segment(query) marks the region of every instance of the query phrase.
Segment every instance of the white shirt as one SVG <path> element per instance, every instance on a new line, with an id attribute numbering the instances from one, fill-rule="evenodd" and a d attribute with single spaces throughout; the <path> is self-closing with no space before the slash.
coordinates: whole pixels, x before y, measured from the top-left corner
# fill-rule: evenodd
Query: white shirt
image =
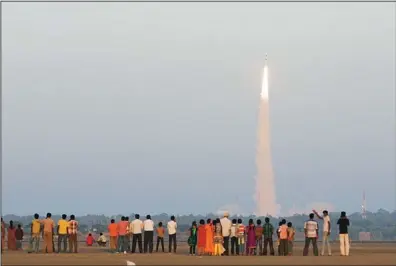
<path id="1" fill-rule="evenodd" d="M 168 233 L 170 235 L 176 234 L 177 224 L 176 222 L 171 220 L 172 221 L 169 221 L 167 225 Z"/>
<path id="2" fill-rule="evenodd" d="M 231 229 L 230 237 L 236 237 L 237 235 L 237 225 L 236 224 L 232 224 Z"/>
<path id="3" fill-rule="evenodd" d="M 330 218 L 328 214 L 327 216 L 323 216 L 323 232 L 329 232 L 330 230 L 329 226 Z"/>
<path id="4" fill-rule="evenodd" d="M 231 220 L 226 217 L 223 217 L 220 221 L 222 228 L 222 233 L 223 237 L 227 237 L 230 236 L 230 232 L 232 223 Z"/>
<path id="5" fill-rule="evenodd" d="M 144 231 L 154 231 L 154 222 L 150 219 L 146 219 L 148 220 L 145 220 L 143 224 L 144 224 Z"/>
<path id="6" fill-rule="evenodd" d="M 133 220 L 130 224 L 130 232 L 132 232 L 134 234 L 141 234 L 142 232 L 143 223 L 140 219 L 137 219 Z"/>

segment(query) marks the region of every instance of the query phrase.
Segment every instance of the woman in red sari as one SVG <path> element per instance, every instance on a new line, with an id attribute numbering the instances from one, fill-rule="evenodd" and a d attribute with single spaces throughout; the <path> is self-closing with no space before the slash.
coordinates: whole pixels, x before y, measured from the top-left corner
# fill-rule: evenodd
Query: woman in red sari
<path id="1" fill-rule="evenodd" d="M 16 243 L 16 239 L 15 235 L 16 229 L 13 224 L 13 221 L 10 221 L 8 231 L 8 239 L 7 237 L 8 245 L 8 250 L 17 250 Z"/>
<path id="2" fill-rule="evenodd" d="M 214 228 L 211 219 L 209 219 L 208 218 L 207 223 L 205 226 L 206 238 L 205 253 L 210 254 L 208 255 L 213 255 L 214 251 Z"/>
<path id="3" fill-rule="evenodd" d="M 198 255 L 201 256 L 205 253 L 206 241 L 206 235 L 205 222 L 202 218 L 200 221 L 200 224 L 198 228 L 198 240 L 197 244 L 198 250 Z"/>

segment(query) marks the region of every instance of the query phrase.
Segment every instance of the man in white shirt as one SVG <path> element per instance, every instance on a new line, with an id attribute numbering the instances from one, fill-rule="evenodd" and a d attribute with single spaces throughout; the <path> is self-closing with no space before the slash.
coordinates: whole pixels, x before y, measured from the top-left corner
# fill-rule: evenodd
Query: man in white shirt
<path id="1" fill-rule="evenodd" d="M 168 222 L 167 226 L 169 238 L 169 253 L 172 253 L 172 242 L 173 244 L 173 252 L 176 253 L 177 244 L 176 241 L 176 236 L 177 224 L 175 218 L 175 216 L 171 216 L 171 220 Z"/>
<path id="2" fill-rule="evenodd" d="M 224 250 L 224 255 L 227 256 L 229 255 L 229 242 L 231 231 L 232 222 L 231 221 L 228 217 L 229 217 L 229 213 L 225 211 L 224 216 L 220 221 L 222 228 L 223 244 L 225 251 Z"/>
<path id="3" fill-rule="evenodd" d="M 303 252 L 303 256 L 307 256 L 308 255 L 309 245 L 311 241 L 312 243 L 314 256 L 318 256 L 317 238 L 318 236 L 318 224 L 314 219 L 314 213 L 311 213 L 309 216 L 310 219 L 304 223 L 305 239 L 305 244 Z"/>
<path id="4" fill-rule="evenodd" d="M 141 253 L 143 252 L 142 247 L 142 235 L 143 223 L 140 219 L 140 215 L 138 214 L 135 215 L 135 220 L 132 221 L 130 225 L 130 231 L 132 235 L 132 253 L 135 253 L 136 249 L 136 243 L 138 243 L 139 251 Z"/>
<path id="5" fill-rule="evenodd" d="M 331 256 L 331 246 L 329 240 L 329 238 L 331 230 L 331 225 L 330 218 L 328 214 L 328 211 L 326 210 L 323 211 L 323 216 L 320 216 L 314 209 L 313 211 L 319 219 L 323 220 L 323 227 L 322 244 L 321 255 L 324 256 L 325 252 L 325 247 L 327 244 L 328 255 Z"/>
<path id="6" fill-rule="evenodd" d="M 143 224 L 144 230 L 144 253 L 148 253 L 146 252 L 152 253 L 153 249 L 153 245 L 154 227 L 154 223 L 151 219 L 151 216 L 147 214 L 146 219 Z"/>

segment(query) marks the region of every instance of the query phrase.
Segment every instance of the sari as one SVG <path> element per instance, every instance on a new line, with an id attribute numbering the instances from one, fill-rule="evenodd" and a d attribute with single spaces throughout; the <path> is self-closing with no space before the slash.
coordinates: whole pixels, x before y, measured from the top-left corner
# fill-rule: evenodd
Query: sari
<path id="1" fill-rule="evenodd" d="M 198 228 L 198 239 L 197 244 L 198 248 L 203 248 L 203 250 L 206 246 L 206 234 L 205 225 L 200 225 Z"/>
<path id="2" fill-rule="evenodd" d="M 17 250 L 16 243 L 16 239 L 15 235 L 16 229 L 15 227 L 11 228 L 8 228 L 8 237 L 7 239 L 8 243 L 7 242 L 8 246 L 8 250 Z"/>
<path id="3" fill-rule="evenodd" d="M 212 224 L 210 223 L 205 225 L 206 238 L 205 253 L 213 254 L 214 250 L 214 228 Z"/>

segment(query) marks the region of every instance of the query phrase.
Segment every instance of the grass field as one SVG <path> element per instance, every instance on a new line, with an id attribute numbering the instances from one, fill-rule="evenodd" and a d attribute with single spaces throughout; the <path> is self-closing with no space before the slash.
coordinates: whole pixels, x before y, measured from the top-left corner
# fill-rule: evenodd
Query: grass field
<path id="1" fill-rule="evenodd" d="M 396 245 L 393 243 L 352 243 L 349 257 L 341 257 L 339 253 L 339 247 L 335 243 L 333 246 L 333 256 L 314 257 L 311 253 L 306 257 L 302 257 L 302 243 L 297 243 L 294 252 L 294 256 L 289 257 L 267 256 L 250 256 L 209 257 L 188 256 L 188 248 L 185 244 L 179 247 L 178 254 L 159 253 L 147 254 L 109 254 L 106 249 L 94 247 L 81 247 L 78 254 L 28 254 L 22 251 L 8 252 L 6 250 L 2 256 L 2 265 L 126 265 L 126 260 L 132 261 L 138 265 L 396 265 Z"/>

